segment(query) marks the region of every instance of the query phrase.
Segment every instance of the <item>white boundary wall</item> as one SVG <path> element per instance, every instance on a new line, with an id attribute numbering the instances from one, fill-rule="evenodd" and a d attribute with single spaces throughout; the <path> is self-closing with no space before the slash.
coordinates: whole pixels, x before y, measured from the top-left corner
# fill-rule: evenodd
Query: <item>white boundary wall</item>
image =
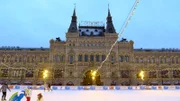
<path id="1" fill-rule="evenodd" d="M 143 85 L 141 86 L 52 86 L 50 87 L 54 90 L 180 90 L 180 86 L 147 86 Z M 16 85 L 9 85 L 10 90 L 11 89 L 15 89 L 18 90 L 18 89 L 22 90 L 27 88 L 31 88 L 37 90 L 44 90 L 44 86 L 28 85 L 30 86 Z"/>

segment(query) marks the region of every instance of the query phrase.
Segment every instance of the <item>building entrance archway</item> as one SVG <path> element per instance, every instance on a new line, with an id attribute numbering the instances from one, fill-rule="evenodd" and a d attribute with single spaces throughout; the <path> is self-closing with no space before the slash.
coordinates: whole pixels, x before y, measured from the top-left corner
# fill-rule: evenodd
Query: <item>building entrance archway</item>
<path id="1" fill-rule="evenodd" d="M 89 70 L 84 73 L 82 85 L 102 85 L 102 83 L 100 79 L 100 75 L 99 72 L 96 72 L 96 74 L 94 76 L 93 73 L 94 70 Z"/>

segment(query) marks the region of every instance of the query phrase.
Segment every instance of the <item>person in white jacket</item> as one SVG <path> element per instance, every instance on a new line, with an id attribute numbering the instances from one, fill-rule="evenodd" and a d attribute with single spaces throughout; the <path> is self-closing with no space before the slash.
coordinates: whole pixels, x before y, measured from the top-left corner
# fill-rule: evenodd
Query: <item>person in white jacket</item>
<path id="1" fill-rule="evenodd" d="M 25 96 L 27 100 L 25 101 L 30 101 L 32 93 L 32 90 L 27 88 L 26 90 L 25 88 Z"/>
<path id="2" fill-rule="evenodd" d="M 38 96 L 38 100 L 36 101 L 44 101 L 43 97 L 41 93 L 39 93 Z"/>

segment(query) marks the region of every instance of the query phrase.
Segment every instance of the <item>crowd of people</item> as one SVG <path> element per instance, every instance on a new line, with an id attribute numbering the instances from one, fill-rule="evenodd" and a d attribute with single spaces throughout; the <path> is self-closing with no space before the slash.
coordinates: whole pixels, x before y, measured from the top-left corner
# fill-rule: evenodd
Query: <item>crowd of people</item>
<path id="1" fill-rule="evenodd" d="M 5 83 L 1 86 L 0 91 L 1 93 L 2 91 L 2 96 L 1 101 L 6 101 L 7 90 L 9 90 L 11 92 L 10 88 L 9 88 L 7 83 Z M 24 96 L 26 97 L 26 101 L 31 101 L 32 89 L 33 88 L 26 88 L 24 91 Z M 44 93 L 47 89 L 48 93 L 50 91 L 52 91 L 51 86 L 50 84 L 45 84 L 44 87 Z M 44 101 L 43 96 L 40 92 L 37 96 L 37 101 Z"/>

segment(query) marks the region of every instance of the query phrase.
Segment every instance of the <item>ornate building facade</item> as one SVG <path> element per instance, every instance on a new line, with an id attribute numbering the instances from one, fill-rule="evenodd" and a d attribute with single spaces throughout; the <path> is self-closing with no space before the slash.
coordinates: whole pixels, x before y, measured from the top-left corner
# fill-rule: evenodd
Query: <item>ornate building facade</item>
<path id="1" fill-rule="evenodd" d="M 111 15 L 109 9 L 108 12 L 106 27 L 103 25 L 81 25 L 77 26 L 77 18 L 75 10 L 74 10 L 70 26 L 66 34 L 66 41 L 62 41 L 60 38 L 52 39 L 50 41 L 50 48 L 20 48 L 4 47 L 0 48 L 0 83 L 4 82 L 8 82 L 12 84 L 42 84 L 46 81 L 55 85 L 93 85 L 91 84 L 100 85 L 136 85 L 140 84 L 155 85 L 161 84 L 168 85 L 180 84 L 180 50 L 176 49 L 134 49 L 133 44 L 135 43 L 132 41 L 127 41 L 125 38 L 117 42 L 106 61 L 102 66 L 102 68 L 98 70 L 97 75 L 94 82 L 91 78 L 91 71 L 97 69 L 105 59 L 113 43 L 117 40 L 118 36 L 114 27 Z M 144 81 L 137 77 L 137 75 L 142 69 L 145 73 Z M 44 79 L 43 76 L 43 71 L 48 69 L 48 77 Z"/>

